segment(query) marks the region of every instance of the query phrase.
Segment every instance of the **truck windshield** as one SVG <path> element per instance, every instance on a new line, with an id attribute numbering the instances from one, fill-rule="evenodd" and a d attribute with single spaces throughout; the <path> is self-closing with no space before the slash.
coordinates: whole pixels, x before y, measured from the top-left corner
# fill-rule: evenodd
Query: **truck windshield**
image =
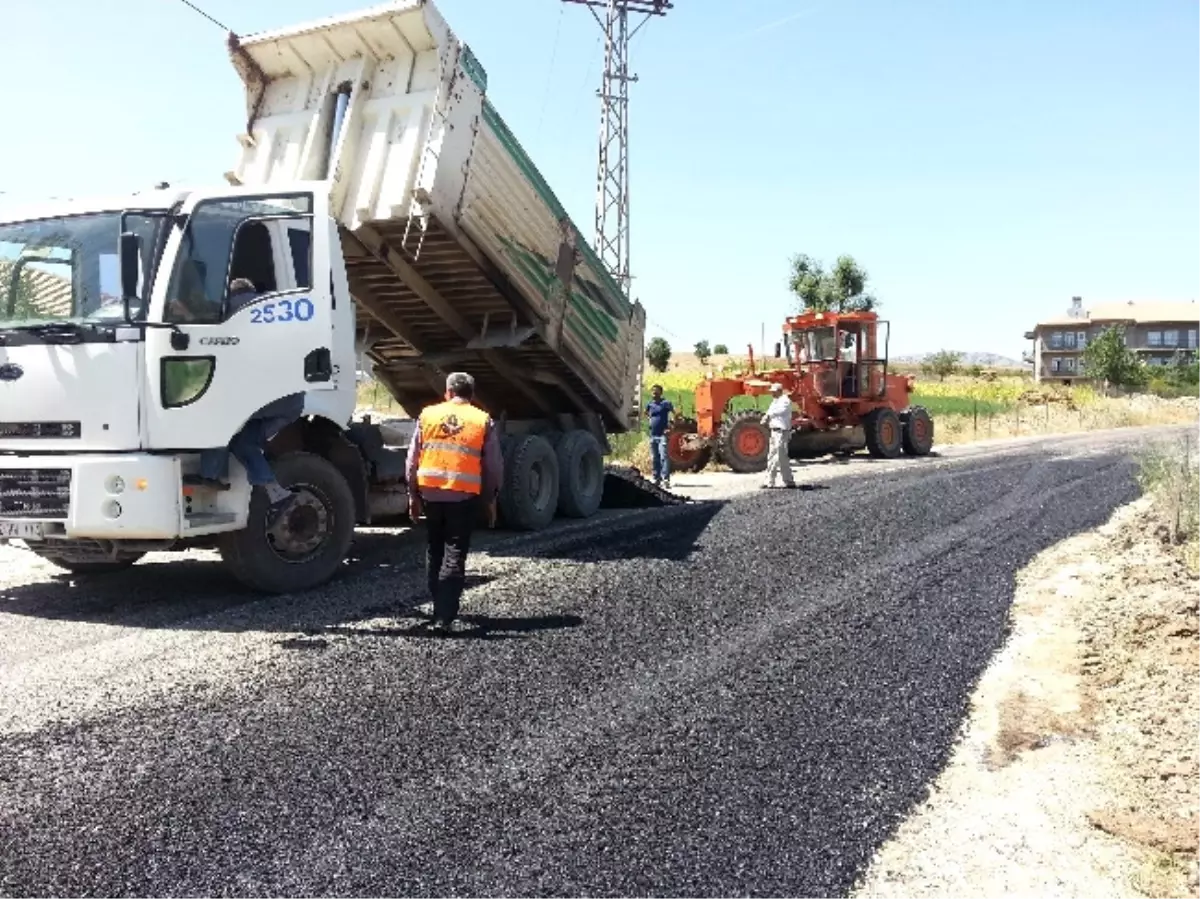
<path id="1" fill-rule="evenodd" d="M 58 322 L 114 321 L 124 319 L 118 250 L 121 221 L 121 212 L 107 212 L 0 225 L 0 329 Z M 127 215 L 124 226 L 142 237 L 141 279 L 138 296 L 148 297 L 164 215 L 139 213 Z M 135 319 L 144 316 L 143 302 L 132 302 L 131 312 Z"/>

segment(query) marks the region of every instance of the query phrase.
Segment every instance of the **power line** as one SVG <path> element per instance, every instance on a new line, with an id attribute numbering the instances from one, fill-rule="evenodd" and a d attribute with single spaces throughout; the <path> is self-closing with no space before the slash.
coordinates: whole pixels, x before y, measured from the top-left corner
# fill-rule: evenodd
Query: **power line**
<path id="1" fill-rule="evenodd" d="M 654 320 L 647 317 L 647 323 L 655 329 L 661 331 L 667 335 L 678 340 L 683 340 L 680 336 Z"/>
<path id="2" fill-rule="evenodd" d="M 187 6 L 200 15 L 229 34 L 232 30 L 200 8 L 188 0 L 180 0 L 180 2 Z"/>
<path id="3" fill-rule="evenodd" d="M 543 119 L 553 80 L 553 75 L 556 58 L 563 15 L 565 8 L 561 3 L 559 7 L 560 14 L 557 20 L 545 90 L 537 124 L 537 134 L 540 136 Z"/>

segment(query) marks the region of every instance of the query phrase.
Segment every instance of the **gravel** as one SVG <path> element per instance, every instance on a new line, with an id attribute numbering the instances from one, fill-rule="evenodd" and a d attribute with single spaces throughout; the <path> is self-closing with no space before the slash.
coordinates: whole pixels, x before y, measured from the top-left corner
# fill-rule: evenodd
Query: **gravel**
<path id="1" fill-rule="evenodd" d="M 798 472 L 813 490 L 757 492 L 714 502 L 620 514 L 529 538 L 488 540 L 488 551 L 471 559 L 476 582 L 464 602 L 470 629 L 457 639 L 423 638 L 410 617 L 422 580 L 413 539 L 368 533 L 347 575 L 322 592 L 267 600 L 236 592 L 201 558 L 66 588 L 40 567 L 19 571 L 6 554 L 0 598 L 3 693 L 0 697 L 0 892 L 7 895 L 364 894 L 844 895 L 943 767 L 956 741 L 974 684 L 1005 637 L 1014 573 L 1045 547 L 1100 522 L 1135 494 L 1126 435 L 1035 443 L 906 465 L 846 467 L 826 478 L 815 465 Z"/>

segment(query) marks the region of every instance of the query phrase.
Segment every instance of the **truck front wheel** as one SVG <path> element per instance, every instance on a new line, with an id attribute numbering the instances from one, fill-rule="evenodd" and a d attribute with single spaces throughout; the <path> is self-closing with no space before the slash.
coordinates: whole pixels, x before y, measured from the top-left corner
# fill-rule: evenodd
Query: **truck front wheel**
<path id="1" fill-rule="evenodd" d="M 295 501 L 273 526 L 268 527 L 267 518 L 269 503 L 263 490 L 255 490 L 252 495 L 246 528 L 222 535 L 219 542 L 221 557 L 236 579 L 253 589 L 270 593 L 285 593 L 309 589 L 327 581 L 338 571 L 349 550 L 355 527 L 355 505 L 349 485 L 331 462 L 315 454 L 299 452 L 285 455 L 273 463 L 277 481 L 297 495 Z"/>

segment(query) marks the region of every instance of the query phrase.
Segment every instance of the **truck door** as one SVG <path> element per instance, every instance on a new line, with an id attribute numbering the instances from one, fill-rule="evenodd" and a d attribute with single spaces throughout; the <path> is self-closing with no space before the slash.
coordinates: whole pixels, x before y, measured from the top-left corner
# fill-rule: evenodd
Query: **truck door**
<path id="1" fill-rule="evenodd" d="M 165 250 L 163 275 L 156 281 L 150 320 L 161 323 L 146 332 L 146 443 L 152 449 L 198 449 L 225 445 L 252 414 L 280 397 L 333 389 L 333 325 L 326 195 L 315 185 L 297 185 L 295 189 L 234 188 L 217 193 L 192 195 L 182 212 Z"/>

